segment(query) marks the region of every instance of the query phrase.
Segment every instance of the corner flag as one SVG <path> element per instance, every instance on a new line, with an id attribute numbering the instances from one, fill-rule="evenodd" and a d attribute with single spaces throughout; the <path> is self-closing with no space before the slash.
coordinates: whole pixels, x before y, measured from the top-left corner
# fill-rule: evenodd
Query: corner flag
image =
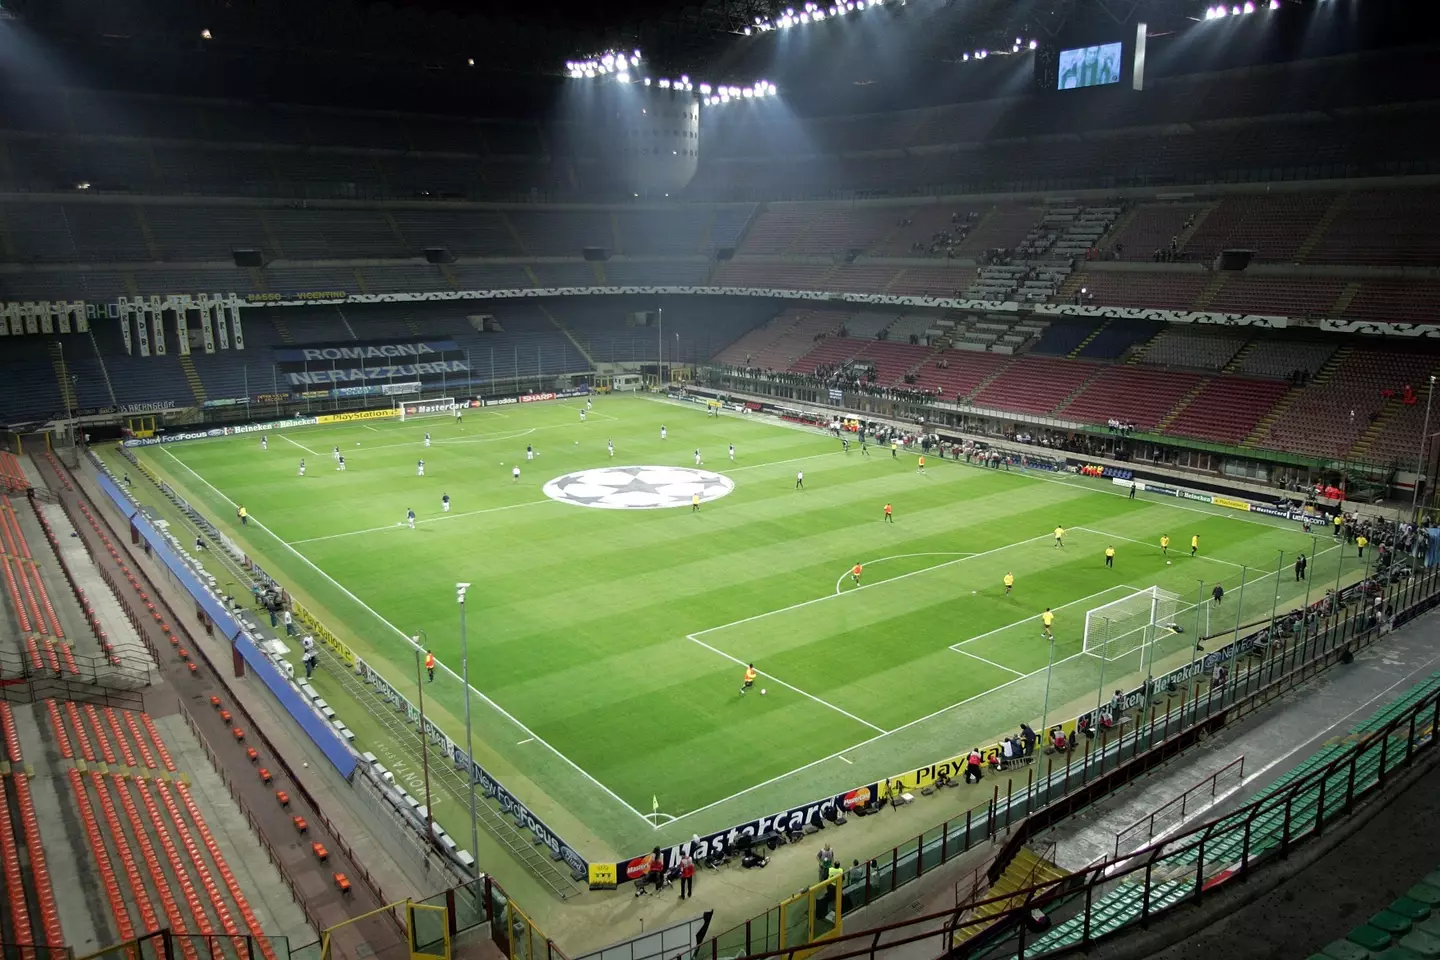
<path id="1" fill-rule="evenodd" d="M 659 809 L 658 796 L 652 795 L 652 813 L 658 813 Z"/>

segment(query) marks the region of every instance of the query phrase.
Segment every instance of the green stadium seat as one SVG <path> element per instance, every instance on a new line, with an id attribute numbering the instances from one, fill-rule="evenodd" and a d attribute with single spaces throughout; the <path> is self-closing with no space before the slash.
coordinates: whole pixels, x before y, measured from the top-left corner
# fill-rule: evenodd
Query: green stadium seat
<path id="1" fill-rule="evenodd" d="M 1410 931 L 1412 924 L 1411 919 L 1388 909 L 1380 912 L 1370 918 L 1369 926 L 1385 931 L 1393 936 L 1399 936 Z"/>
<path id="2" fill-rule="evenodd" d="M 1430 933 L 1415 929 L 1400 939 L 1399 945 L 1404 948 L 1427 960 L 1435 960 L 1440 957 L 1440 938 Z"/>
<path id="3" fill-rule="evenodd" d="M 1394 946 L 1376 955 L 1376 960 L 1418 960 L 1417 955 L 1402 947 Z"/>
<path id="4" fill-rule="evenodd" d="M 1366 924 L 1351 931 L 1347 939 L 1368 951 L 1378 952 L 1389 947 L 1394 939 L 1389 931 Z M 1327 947 L 1327 953 L 1332 951 Z"/>
<path id="5" fill-rule="evenodd" d="M 1429 904 L 1408 897 L 1403 896 L 1393 901 L 1388 910 L 1405 917 L 1414 923 L 1428 918 L 1432 912 Z"/>
<path id="6" fill-rule="evenodd" d="M 1413 886 L 1406 892 L 1406 896 L 1430 906 L 1434 910 L 1440 903 L 1440 888 L 1427 883 L 1423 882 Z"/>
<path id="7" fill-rule="evenodd" d="M 1371 952 L 1363 946 L 1349 940 L 1338 940 L 1326 946 L 1323 955 L 1331 960 L 1370 960 Z"/>

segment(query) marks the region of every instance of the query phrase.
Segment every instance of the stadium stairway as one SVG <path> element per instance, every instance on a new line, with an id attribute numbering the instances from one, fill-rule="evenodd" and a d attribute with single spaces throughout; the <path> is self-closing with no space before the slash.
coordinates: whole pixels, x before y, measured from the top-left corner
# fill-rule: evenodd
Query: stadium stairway
<path id="1" fill-rule="evenodd" d="M 1257 424 L 1241 445 L 1246 446 L 1257 446 L 1269 432 L 1273 425 L 1281 420 L 1299 397 L 1307 390 L 1322 386 L 1354 349 L 1349 346 L 1344 346 L 1334 352 L 1321 367 L 1317 370 L 1304 387 L 1293 387 L 1280 400 Z"/>
<path id="2" fill-rule="evenodd" d="M 73 409 L 76 405 L 76 397 L 74 384 L 67 364 L 64 358 L 63 347 L 59 341 L 52 341 L 49 345 L 49 352 L 62 399 L 67 410 Z"/>
<path id="3" fill-rule="evenodd" d="M 1169 427 L 1186 408 L 1203 392 L 1210 381 L 1206 379 L 1201 379 L 1195 383 L 1189 391 L 1182 397 L 1175 404 L 1155 425 L 1154 432 L 1159 433 L 1165 432 Z"/>
<path id="4" fill-rule="evenodd" d="M 976 923 L 1024 905 L 1030 896 L 1031 888 L 1061 879 L 1069 874 L 1041 854 L 1026 846 L 1018 851 L 997 880 L 982 894 L 968 898 L 969 900 L 999 898 L 966 912 L 961 918 L 961 922 L 967 924 L 966 928 L 955 935 L 954 947 L 984 932 L 991 924 Z"/>
<path id="5" fill-rule="evenodd" d="M 1250 340 L 1240 349 L 1222 369 L 1221 372 L 1227 374 L 1236 372 L 1240 367 L 1245 358 L 1256 349 L 1259 342 L 1258 340 Z"/>
<path id="6" fill-rule="evenodd" d="M 1104 330 L 1110 326 L 1113 321 L 1106 319 L 1103 323 L 1096 327 L 1072 350 L 1066 356 L 1070 359 L 1074 359 L 1078 358 L 1083 350 Z"/>
<path id="7" fill-rule="evenodd" d="M 1328 231 L 1335 220 L 1345 209 L 1350 199 L 1350 193 L 1338 193 L 1333 197 L 1331 202 L 1322 216 L 1302 242 L 1295 255 L 1295 262 L 1303 263 Z"/>
<path id="8" fill-rule="evenodd" d="M 1208 310 L 1209 306 L 1224 286 L 1230 276 L 1227 272 L 1216 271 L 1201 290 L 1193 304 L 1193 310 L 1202 311 Z"/>
<path id="9" fill-rule="evenodd" d="M 208 398 L 198 373 L 190 356 L 182 354 L 179 358 L 179 363 L 188 385 L 195 399 L 198 406 L 203 406 Z"/>
<path id="10" fill-rule="evenodd" d="M 1346 738 L 1337 738 L 1268 786 L 1247 805 L 1244 811 L 1218 821 L 1214 838 L 1203 847 L 1210 878 L 1231 871 L 1244 852 L 1247 830 L 1218 831 L 1224 827 L 1242 824 L 1250 817 L 1248 859 L 1254 860 L 1287 842 L 1290 837 L 1309 828 L 1322 797 L 1327 815 L 1346 805 L 1352 771 L 1348 763 L 1322 776 L 1314 776 L 1351 747 Z M 1093 902 L 1089 924 L 1091 938 L 1103 937 L 1137 921 L 1147 905 L 1144 883 L 1121 880 L 1109 893 Z M 1351 729 L 1351 733 L 1362 736 L 1376 732 L 1412 706 L 1440 690 L 1439 671 Z M 1085 918 L 1083 912 L 1061 922 L 1026 946 L 1026 955 L 1048 953 L 1077 945 L 1084 934 Z M 1149 911 L 1163 910 L 1191 895 L 1196 881 L 1193 869 L 1167 881 L 1159 870 L 1148 896 Z M 1405 744 L 1410 731 L 1402 729 L 1391 732 L 1390 740 L 1400 739 L 1392 750 L 1371 749 L 1355 762 L 1354 783 L 1369 782 L 1381 776 L 1382 756 L 1387 764 L 1406 754 Z M 1165 870 L 1198 862 L 1201 848 L 1197 845 L 1164 858 Z M 1381 931 L 1391 937 L 1407 932 L 1414 920 L 1401 917 L 1403 923 L 1385 918 Z M 1285 787 L 1303 781 L 1304 789 L 1297 795 L 1276 798 Z M 1386 960 L 1409 960 L 1409 954 L 1386 954 Z M 1370 953 L 1352 954 L 1353 960 L 1368 960 Z M 1434 736 L 1434 731 L 1416 730 L 1416 736 Z M 1384 939 L 1380 951 L 1390 947 L 1390 939 Z M 1422 956 L 1440 956 L 1440 948 Z"/>
<path id="11" fill-rule="evenodd" d="M 1135 218 L 1140 208 L 1139 204 L 1131 204 L 1110 226 L 1107 232 L 1100 240 L 1097 246 L 1102 253 L 1106 253 L 1112 250 L 1116 241 Z"/>
<path id="12" fill-rule="evenodd" d="M 1361 283 L 1352 281 L 1346 283 L 1329 312 L 1331 316 L 1343 317 L 1356 296 L 1361 290 Z"/>
<path id="13" fill-rule="evenodd" d="M 536 307 L 551 323 L 559 331 L 563 334 L 566 338 L 585 359 L 593 371 L 595 367 L 595 361 L 589 352 L 579 341 L 568 328 L 555 317 L 542 303 L 537 302 Z"/>

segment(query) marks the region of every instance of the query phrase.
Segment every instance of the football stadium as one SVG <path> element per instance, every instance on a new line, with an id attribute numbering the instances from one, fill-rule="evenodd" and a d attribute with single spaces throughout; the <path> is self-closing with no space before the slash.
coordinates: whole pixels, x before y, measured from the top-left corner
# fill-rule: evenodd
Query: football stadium
<path id="1" fill-rule="evenodd" d="M 1414 828 L 1440 814 L 1437 461 L 1440 456 L 1440 150 L 1432 92 L 1440 53 L 1393 0 L 1022 0 L 715 0 L 512 8 L 486 0 L 329 0 L 311 5 L 0 0 L 0 735 L 0 943 L 7 958 L 153 960 L 629 960 L 900 957 L 1410 958 L 1440 956 L 1440 832 Z"/>

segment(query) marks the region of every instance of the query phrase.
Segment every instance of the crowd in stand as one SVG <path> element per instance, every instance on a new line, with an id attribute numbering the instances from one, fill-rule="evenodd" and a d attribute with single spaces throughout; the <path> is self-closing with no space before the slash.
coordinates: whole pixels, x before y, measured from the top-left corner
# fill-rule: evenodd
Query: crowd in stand
<path id="1" fill-rule="evenodd" d="M 1107 428 L 1112 433 L 1124 436 L 1128 436 L 1134 431 L 1135 427 L 1134 423 L 1122 421 L 1115 418 L 1109 418 L 1107 422 Z"/>
<path id="2" fill-rule="evenodd" d="M 970 212 L 962 216 L 958 211 L 951 215 L 951 228 L 935 232 L 928 240 L 917 240 L 911 244 L 910 252 L 932 256 L 942 256 L 948 259 L 953 259 L 958 256 L 957 247 L 966 240 L 971 229 L 979 217 L 978 213 Z M 900 220 L 898 226 L 904 227 L 912 225 L 913 221 L 908 218 Z"/>

